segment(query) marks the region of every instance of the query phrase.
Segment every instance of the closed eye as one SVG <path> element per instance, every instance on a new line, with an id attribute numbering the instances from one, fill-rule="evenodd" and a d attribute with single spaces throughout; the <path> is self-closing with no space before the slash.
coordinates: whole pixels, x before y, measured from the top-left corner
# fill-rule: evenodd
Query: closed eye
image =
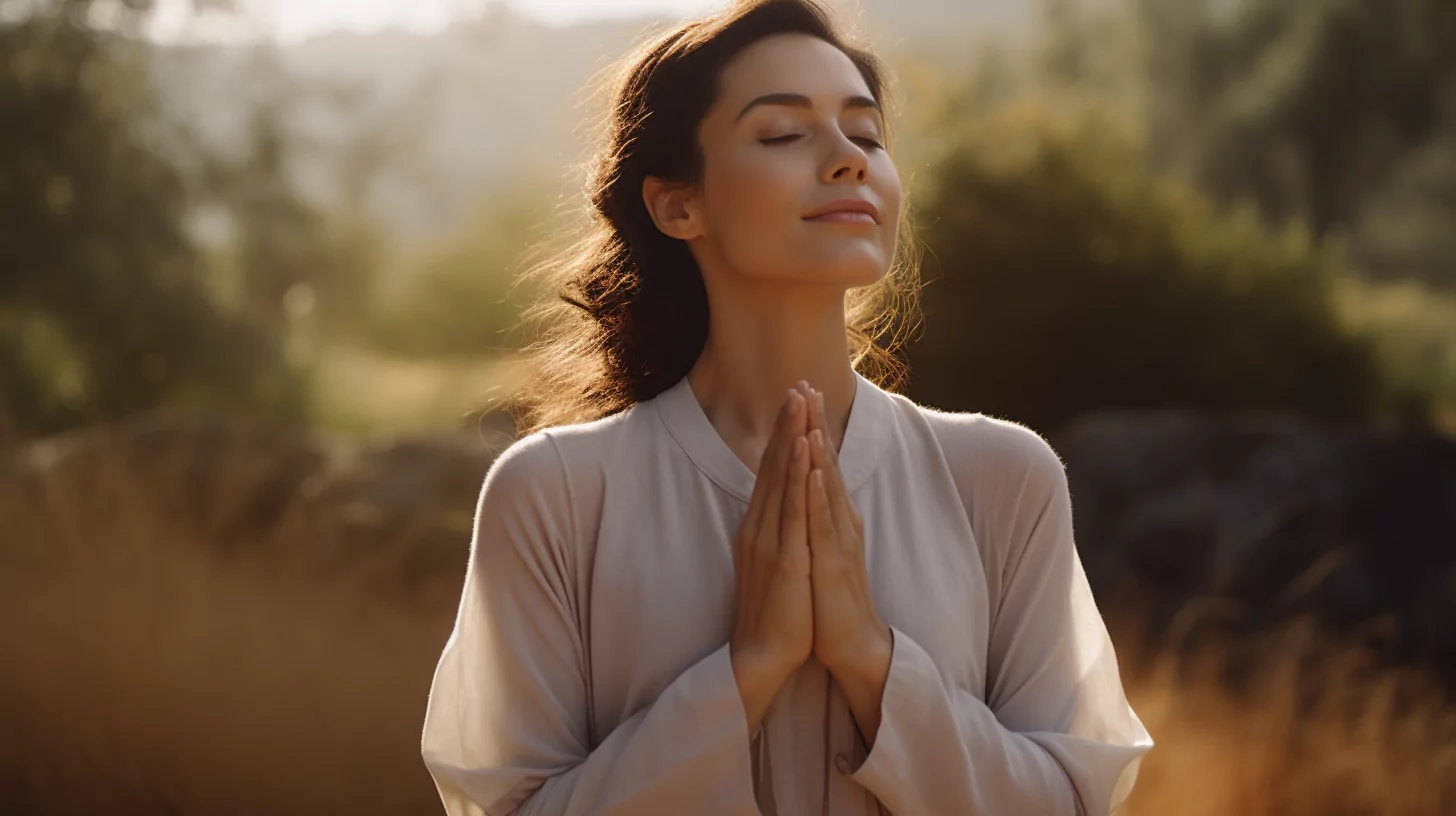
<path id="1" fill-rule="evenodd" d="M 768 138 L 759 140 L 762 144 L 769 145 L 785 144 L 794 140 L 802 137 L 803 134 L 788 134 L 783 136 Z M 869 149 L 884 149 L 884 145 L 874 139 L 867 137 L 850 137 L 851 141 L 858 143 Z"/>

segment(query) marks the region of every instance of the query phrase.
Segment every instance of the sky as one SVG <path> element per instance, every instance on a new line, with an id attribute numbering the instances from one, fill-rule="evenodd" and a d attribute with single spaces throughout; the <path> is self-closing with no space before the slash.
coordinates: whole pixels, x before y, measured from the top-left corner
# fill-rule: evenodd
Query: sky
<path id="1" fill-rule="evenodd" d="M 391 26 L 397 26 L 419 31 L 438 30 L 457 14 L 477 12 L 490 3 L 505 2 L 517 10 L 551 25 L 565 25 L 594 19 L 660 14 L 688 16 L 721 7 L 727 0 L 242 0 L 242 5 L 257 21 L 257 26 L 277 39 L 292 42 L 337 30 L 369 31 Z M 180 36 L 180 27 L 187 18 L 184 12 L 186 0 L 161 0 L 153 31 L 161 40 Z M 193 21 L 190 29 L 205 36 L 224 36 L 235 31 L 219 33 Z"/>
<path id="2" fill-rule="evenodd" d="M 638 16 L 654 13 L 660 13 L 687 16 L 726 5 L 718 0 L 515 0 L 510 4 L 517 9 L 550 23 L 563 24 L 587 19 L 611 16 Z"/>

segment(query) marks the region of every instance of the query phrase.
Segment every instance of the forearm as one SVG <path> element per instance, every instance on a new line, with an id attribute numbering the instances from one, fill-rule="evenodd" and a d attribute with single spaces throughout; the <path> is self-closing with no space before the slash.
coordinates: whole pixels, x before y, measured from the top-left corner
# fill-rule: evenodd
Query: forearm
<path id="1" fill-rule="evenodd" d="M 952 813 L 1026 813 L 1107 816 L 1124 796 L 1139 757 L 1150 748 L 1150 741 L 1122 701 L 1109 707 L 1096 688 L 1074 688 L 1073 695 L 1086 694 L 1101 707 L 1080 711 L 1084 721 L 1072 726 L 1049 722 L 1042 726 L 1016 717 L 1018 730 L 1003 724 L 984 702 L 967 690 L 946 683 L 928 654 L 902 631 L 895 629 L 892 664 L 884 690 L 882 715 L 872 748 L 850 777 L 873 793 L 892 812 L 906 816 Z M 1067 708 L 1045 693 L 1027 704 L 1035 708 Z"/>
<path id="2" fill-rule="evenodd" d="M 522 816 L 593 816 L 645 813 L 717 813 L 744 816 L 756 812 L 751 763 L 751 746 L 726 649 L 718 649 L 688 668 L 651 703 L 616 725 L 597 746 L 590 748 L 577 739 L 544 742 L 543 714 L 523 708 L 531 697 L 519 691 L 512 697 L 518 704 L 481 708 L 476 701 L 500 698 L 465 691 L 479 687 L 474 676 L 449 661 L 435 684 L 422 743 L 425 762 L 434 777 L 450 816 L 481 816 L 484 812 L 518 813 Z"/>

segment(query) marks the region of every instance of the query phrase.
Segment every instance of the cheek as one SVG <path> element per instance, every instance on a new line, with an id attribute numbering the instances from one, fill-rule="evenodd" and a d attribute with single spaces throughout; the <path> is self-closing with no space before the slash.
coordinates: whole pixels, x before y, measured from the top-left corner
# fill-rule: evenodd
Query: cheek
<path id="1" fill-rule="evenodd" d="M 887 156 L 881 156 L 878 160 L 882 163 L 875 168 L 876 172 L 872 185 L 877 195 L 886 205 L 887 221 L 897 219 L 903 198 L 903 189 L 897 168 Z"/>
<path id="2" fill-rule="evenodd" d="M 707 169 L 707 208 L 710 234 L 719 251 L 734 266 L 744 268 L 762 268 L 766 259 L 781 258 L 788 242 L 793 240 L 803 198 L 803 170 L 770 154 L 759 152 L 729 159 Z"/>
<path id="3" fill-rule="evenodd" d="M 903 205 L 903 194 L 897 182 L 894 188 L 893 195 L 888 195 L 883 199 L 887 202 L 886 217 L 882 219 L 886 234 L 887 245 L 892 252 L 897 239 L 900 226 L 900 216 Z"/>

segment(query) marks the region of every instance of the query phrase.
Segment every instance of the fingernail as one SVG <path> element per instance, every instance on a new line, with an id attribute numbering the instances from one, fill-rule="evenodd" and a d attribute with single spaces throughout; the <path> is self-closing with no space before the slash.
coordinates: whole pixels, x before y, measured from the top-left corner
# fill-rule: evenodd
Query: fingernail
<path id="1" fill-rule="evenodd" d="M 794 398 L 794 392 L 790 391 L 789 408 L 789 415 L 794 417 L 798 412 L 801 401 Z"/>
<path id="2" fill-rule="evenodd" d="M 799 389 L 807 391 L 811 390 L 806 380 L 800 380 L 796 383 Z"/>

